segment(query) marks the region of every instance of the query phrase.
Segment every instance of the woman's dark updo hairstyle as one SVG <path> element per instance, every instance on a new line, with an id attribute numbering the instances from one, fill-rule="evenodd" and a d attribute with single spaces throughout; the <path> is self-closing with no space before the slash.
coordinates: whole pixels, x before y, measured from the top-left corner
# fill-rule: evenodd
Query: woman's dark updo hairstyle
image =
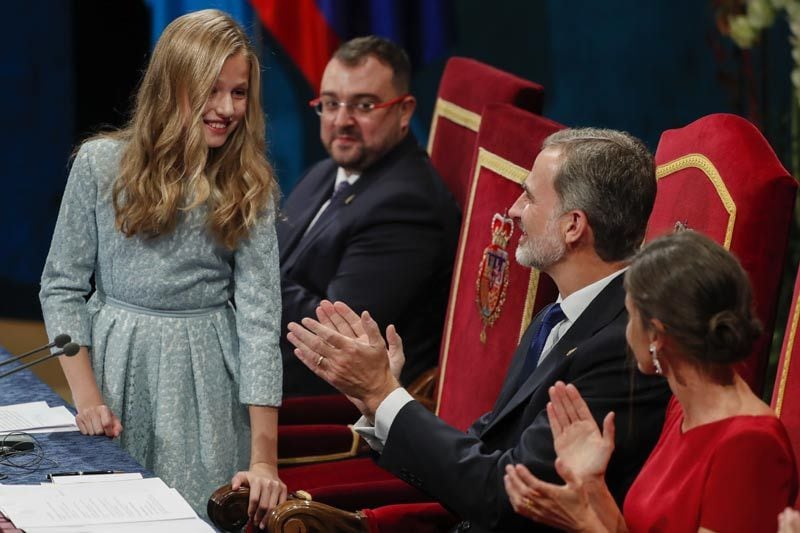
<path id="1" fill-rule="evenodd" d="M 711 239 L 694 231 L 688 230 L 661 237 L 646 245 L 635 257 L 625 279 L 625 287 L 646 326 L 652 318 L 663 322 L 666 331 L 690 357 L 703 364 L 729 364 L 745 359 L 762 330 L 759 320 L 753 315 L 751 288 L 747 275 L 735 257 Z"/>

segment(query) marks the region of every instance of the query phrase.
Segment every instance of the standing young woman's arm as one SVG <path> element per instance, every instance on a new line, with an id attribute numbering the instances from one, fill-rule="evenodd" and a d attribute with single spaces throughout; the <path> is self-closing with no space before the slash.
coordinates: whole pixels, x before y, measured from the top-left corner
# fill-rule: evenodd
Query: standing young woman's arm
<path id="1" fill-rule="evenodd" d="M 91 163 L 98 151 L 108 147 L 107 141 L 92 141 L 83 145 L 75 158 L 67 183 L 48 255 L 42 275 L 40 299 L 48 334 L 51 338 L 62 333 L 70 335 L 73 341 L 83 347 L 78 355 L 69 358 L 61 357 L 60 361 L 71 390 L 78 413 L 76 420 L 81 433 L 116 437 L 123 431 L 120 421 L 106 405 L 95 379 L 88 349 L 92 344 L 91 321 L 84 297 L 92 290 L 90 280 L 95 268 L 98 244 L 95 210 L 98 197 L 98 178 Z"/>
<path id="2" fill-rule="evenodd" d="M 242 485 L 250 486 L 250 496 L 248 508 L 248 514 L 252 519 L 254 524 L 258 524 L 262 529 L 266 527 L 266 517 L 269 510 L 279 504 L 285 501 L 287 497 L 287 486 L 279 479 L 277 464 L 277 428 L 278 408 L 250 405 L 249 410 L 252 430 L 251 453 L 251 462 L 248 471 L 237 473 L 231 482 L 235 490 Z"/>
<path id="3" fill-rule="evenodd" d="M 239 342 L 240 402 L 248 404 L 252 433 L 250 466 L 248 471 L 237 473 L 232 480 L 234 490 L 243 484 L 250 487 L 249 514 L 256 524 L 264 521 L 268 510 L 286 499 L 287 488 L 278 478 L 277 459 L 277 431 L 278 409 L 282 395 L 282 367 L 279 345 L 281 306 L 277 240 L 274 225 L 275 215 L 271 208 L 258 222 L 247 239 L 240 244 L 235 255 L 234 275 L 237 331 Z"/>

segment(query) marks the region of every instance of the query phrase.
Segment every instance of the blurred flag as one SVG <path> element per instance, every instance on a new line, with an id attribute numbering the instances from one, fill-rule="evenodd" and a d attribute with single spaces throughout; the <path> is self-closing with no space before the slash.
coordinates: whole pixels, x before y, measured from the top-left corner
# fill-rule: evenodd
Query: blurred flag
<path id="1" fill-rule="evenodd" d="M 452 0 L 251 0 L 251 4 L 265 27 L 293 61 L 313 90 L 319 87 L 322 73 L 329 59 L 340 43 L 357 36 L 373 34 L 388 38 L 402 46 L 408 51 L 413 65 L 421 66 L 446 55 L 452 39 Z"/>

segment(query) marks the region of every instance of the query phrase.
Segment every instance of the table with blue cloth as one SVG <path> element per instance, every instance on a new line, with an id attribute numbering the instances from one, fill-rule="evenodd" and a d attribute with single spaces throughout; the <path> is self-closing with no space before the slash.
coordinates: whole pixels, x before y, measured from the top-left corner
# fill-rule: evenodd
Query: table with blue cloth
<path id="1" fill-rule="evenodd" d="M 48 481 L 47 474 L 59 472 L 73 472 L 112 471 L 140 473 L 145 477 L 153 477 L 152 473 L 144 468 L 117 445 L 115 441 L 104 436 L 87 436 L 76 431 L 72 432 L 37 433 L 32 435 L 39 444 L 41 449 L 9 458 L 0 456 L 0 474 L 6 476 L 0 483 L 7 484 L 37 484 Z M 44 401 L 51 407 L 65 405 L 72 413 L 76 412 L 52 390 L 28 369 L 0 379 L 0 406 L 39 401 Z M 0 347 L 0 360 L 6 360 L 10 355 Z M 3 371 L 13 368 L 13 363 L 2 368 Z M 11 466 L 12 464 L 28 465 L 24 467 Z"/>

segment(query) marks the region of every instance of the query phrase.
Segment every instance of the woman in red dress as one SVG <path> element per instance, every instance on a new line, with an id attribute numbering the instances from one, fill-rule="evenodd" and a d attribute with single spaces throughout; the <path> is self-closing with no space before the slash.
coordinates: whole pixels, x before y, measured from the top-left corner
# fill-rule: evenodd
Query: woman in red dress
<path id="1" fill-rule="evenodd" d="M 629 491 L 621 512 L 604 483 L 605 469 L 614 447 L 614 413 L 606 415 L 601 433 L 575 386 L 558 383 L 550 389 L 548 411 L 557 454 L 556 469 L 567 484 L 561 486 L 540 481 L 522 465 L 507 468 L 506 488 L 515 511 L 540 522 L 573 531 L 689 532 L 776 531 L 778 512 L 795 500 L 798 482 L 795 461 L 787 433 L 768 405 L 755 395 L 733 367 L 747 356 L 761 328 L 752 314 L 751 292 L 747 276 L 736 259 L 719 245 L 698 233 L 687 231 L 656 239 L 638 254 L 626 275 L 626 306 L 630 315 L 626 335 L 640 371 L 664 375 L 674 395 L 669 405 L 661 437 Z"/>

